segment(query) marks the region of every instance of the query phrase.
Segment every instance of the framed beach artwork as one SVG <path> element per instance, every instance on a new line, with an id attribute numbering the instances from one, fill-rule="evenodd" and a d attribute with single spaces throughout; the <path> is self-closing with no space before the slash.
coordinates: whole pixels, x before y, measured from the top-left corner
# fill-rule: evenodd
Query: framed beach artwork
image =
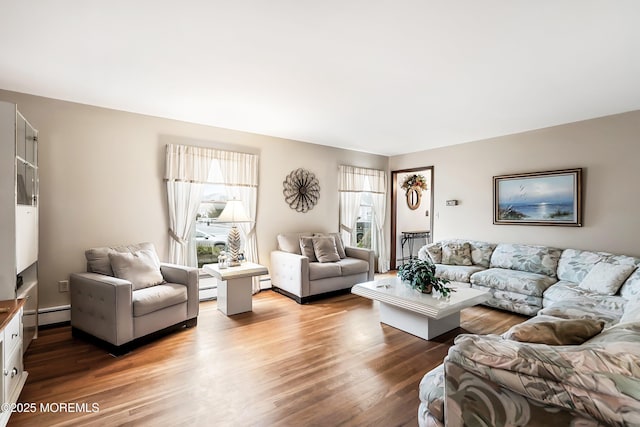
<path id="1" fill-rule="evenodd" d="M 497 176 L 493 176 L 494 188 L 494 224 L 545 225 L 582 226 L 581 186 L 582 168 L 573 169 Z"/>

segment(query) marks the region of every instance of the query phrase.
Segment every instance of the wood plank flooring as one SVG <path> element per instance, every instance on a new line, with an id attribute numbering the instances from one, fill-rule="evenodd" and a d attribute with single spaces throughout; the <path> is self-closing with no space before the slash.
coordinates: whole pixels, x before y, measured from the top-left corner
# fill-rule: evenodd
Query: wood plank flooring
<path id="1" fill-rule="evenodd" d="M 198 327 L 172 333 L 116 359 L 94 345 L 72 337 L 69 326 L 44 330 L 27 351 L 24 364 L 30 375 L 19 401 L 37 404 L 36 412 L 13 414 L 8 426 L 115 426 L 340 426 L 417 426 L 418 388 L 422 375 L 442 362 L 454 338 L 461 333 L 500 333 L 525 319 L 521 316 L 480 306 L 462 310 L 462 327 L 428 342 L 378 322 L 378 303 L 353 295 L 344 295 L 302 306 L 272 291 L 262 291 L 253 298 L 253 312 L 227 317 L 217 310 L 215 301 L 201 303 Z M 80 412 L 67 412 L 52 404 L 46 412 L 46 404 L 68 403 L 86 405 L 76 407 Z"/>

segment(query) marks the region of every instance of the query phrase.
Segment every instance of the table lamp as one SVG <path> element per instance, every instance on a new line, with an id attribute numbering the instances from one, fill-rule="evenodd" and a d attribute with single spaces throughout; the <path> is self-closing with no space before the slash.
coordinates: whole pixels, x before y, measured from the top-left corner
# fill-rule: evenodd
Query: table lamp
<path id="1" fill-rule="evenodd" d="M 244 222 L 251 222 L 251 219 L 247 215 L 241 200 L 234 199 L 227 202 L 225 207 L 216 222 L 225 223 L 231 223 L 232 227 L 228 234 L 227 243 L 229 266 L 236 266 L 240 265 L 238 258 L 240 252 L 241 242 L 241 237 L 240 232 L 235 223 Z"/>

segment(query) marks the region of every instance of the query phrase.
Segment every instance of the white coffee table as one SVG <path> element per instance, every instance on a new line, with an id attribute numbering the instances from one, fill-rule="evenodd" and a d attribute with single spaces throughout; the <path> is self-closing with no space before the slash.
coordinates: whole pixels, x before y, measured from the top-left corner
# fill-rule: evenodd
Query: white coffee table
<path id="1" fill-rule="evenodd" d="M 424 339 L 429 340 L 460 326 L 460 311 L 464 308 L 479 304 L 489 299 L 490 293 L 470 288 L 457 288 L 451 295 L 449 299 L 436 299 L 430 294 L 423 294 L 411 288 L 406 284 L 401 282 L 399 278 L 386 278 L 354 285 L 351 293 L 374 300 L 379 301 L 380 322 L 404 331 Z"/>
<path id="2" fill-rule="evenodd" d="M 206 264 L 202 267 L 205 272 L 215 277 L 219 280 L 217 288 L 217 309 L 228 316 L 245 312 L 252 311 L 252 277 L 261 275 L 268 274 L 267 268 L 261 265 L 255 263 L 245 262 L 238 266 L 220 269 L 217 264 Z"/>

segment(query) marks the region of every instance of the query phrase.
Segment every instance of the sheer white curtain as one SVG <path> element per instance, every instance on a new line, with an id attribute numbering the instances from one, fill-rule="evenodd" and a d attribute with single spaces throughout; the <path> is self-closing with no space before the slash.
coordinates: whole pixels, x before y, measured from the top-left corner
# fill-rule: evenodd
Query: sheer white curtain
<path id="1" fill-rule="evenodd" d="M 166 148 L 166 162 L 165 179 L 167 187 L 167 192 L 169 216 L 169 234 L 170 238 L 169 253 L 170 261 L 177 264 L 193 266 L 197 266 L 197 259 L 195 247 L 195 243 L 190 240 L 198 208 L 201 202 L 202 196 L 203 184 L 207 179 L 214 158 L 212 151 L 204 148 L 169 144 Z"/>
<path id="2" fill-rule="evenodd" d="M 352 245 L 356 244 L 356 235 L 355 230 L 362 193 L 371 193 L 373 203 L 372 248 L 378 257 L 378 272 L 386 272 L 389 268 L 389 256 L 387 247 L 384 237 L 384 225 L 386 213 L 386 204 L 387 184 L 385 171 L 342 165 L 339 168 L 340 216 L 340 224 L 341 232 L 345 241 Z"/>
<path id="3" fill-rule="evenodd" d="M 225 151 L 220 153 L 219 162 L 224 179 L 225 186 L 229 200 L 234 199 L 241 200 L 247 215 L 252 221 L 248 223 L 241 223 L 237 224 L 244 241 L 244 253 L 247 261 L 258 262 L 258 253 L 256 231 L 257 197 L 258 181 L 258 155 L 236 152 Z M 253 277 L 253 293 L 258 292 L 260 288 L 258 277 Z"/>

